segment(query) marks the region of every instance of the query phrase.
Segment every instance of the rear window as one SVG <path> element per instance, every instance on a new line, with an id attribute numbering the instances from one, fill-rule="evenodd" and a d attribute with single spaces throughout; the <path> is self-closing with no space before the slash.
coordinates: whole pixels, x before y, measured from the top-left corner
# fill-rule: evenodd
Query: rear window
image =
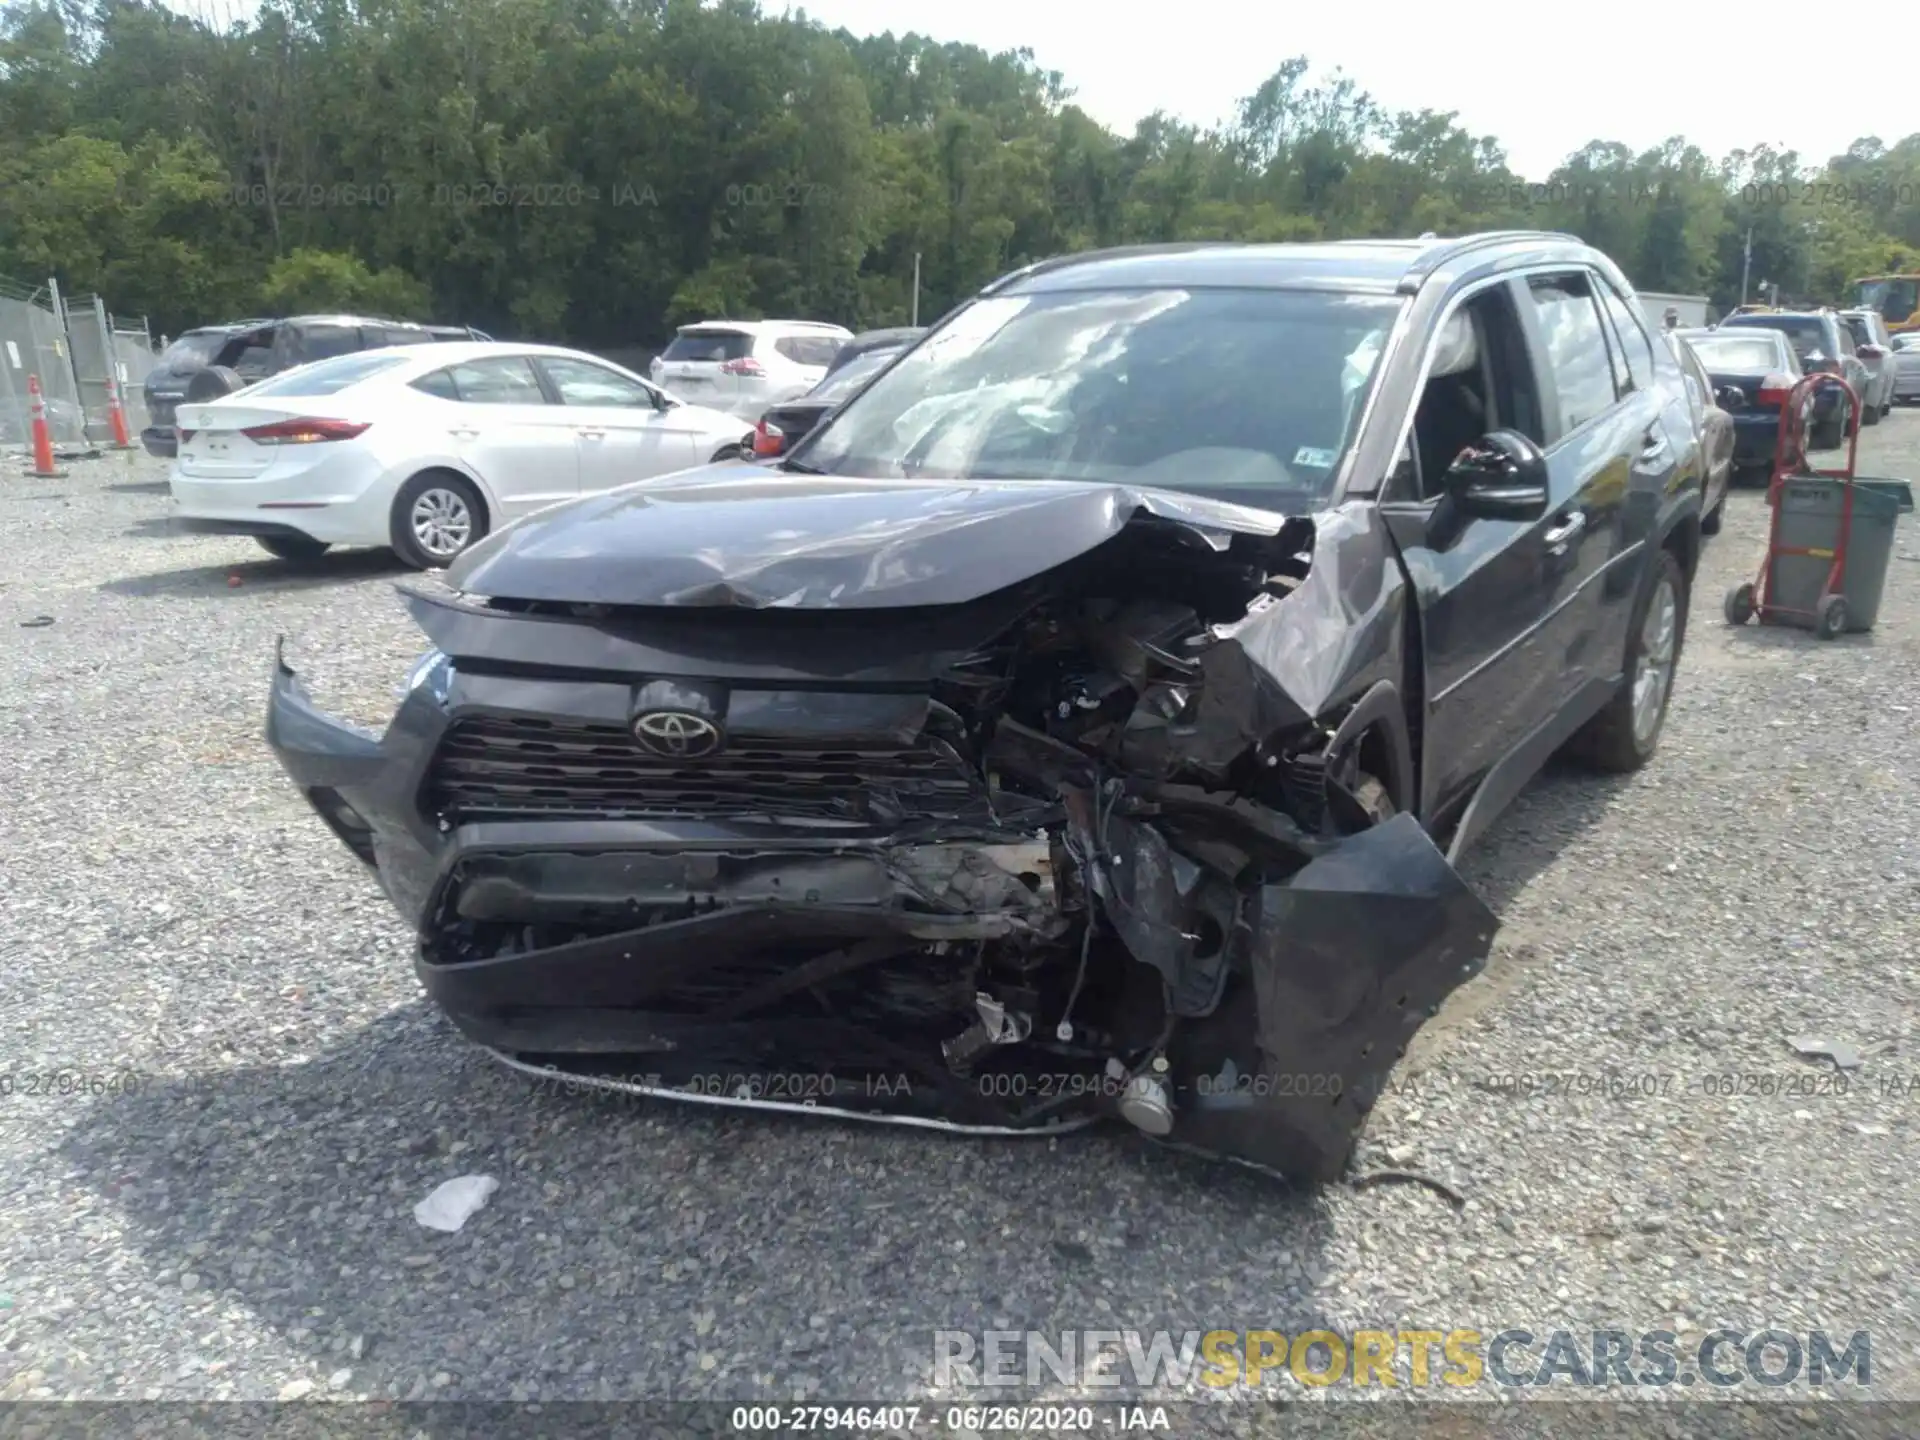
<path id="1" fill-rule="evenodd" d="M 288 371 L 253 388 L 249 395 L 323 396 L 335 394 L 374 375 L 404 363 L 406 357 L 369 351 L 317 362 Z"/>
<path id="2" fill-rule="evenodd" d="M 1816 350 L 1825 353 L 1830 347 L 1825 323 L 1817 317 L 1807 316 L 1752 315 L 1732 317 L 1725 322 L 1722 328 L 1757 328 L 1774 330 L 1785 335 L 1801 358 Z"/>
<path id="3" fill-rule="evenodd" d="M 224 332 L 208 331 L 204 332 L 190 332 L 175 339 L 158 358 L 155 367 L 187 370 L 203 368 L 218 352 L 228 338 Z"/>
<path id="4" fill-rule="evenodd" d="M 800 365 L 823 367 L 830 365 L 844 342 L 836 338 L 803 336 L 787 336 L 776 339 L 774 349 L 784 357 Z"/>
<path id="5" fill-rule="evenodd" d="M 661 359 L 665 362 L 718 363 L 749 357 L 752 351 L 753 335 L 739 331 L 684 331 L 679 333 L 662 354 Z"/>
<path id="6" fill-rule="evenodd" d="M 1778 364 L 1780 357 L 1773 342 L 1759 337 L 1700 338 L 1690 342 L 1701 361 L 1708 369 L 1737 372 L 1765 370 Z"/>

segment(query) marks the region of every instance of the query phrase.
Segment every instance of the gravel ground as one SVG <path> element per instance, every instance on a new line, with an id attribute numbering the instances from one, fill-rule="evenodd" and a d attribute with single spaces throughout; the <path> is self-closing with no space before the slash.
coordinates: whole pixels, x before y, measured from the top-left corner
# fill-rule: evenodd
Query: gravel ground
<path id="1" fill-rule="evenodd" d="M 1759 495 L 1741 491 L 1704 561 L 1661 758 L 1639 777 L 1608 781 L 1556 767 L 1530 788 L 1464 866 L 1505 925 L 1494 964 L 1448 1006 L 1375 1116 L 1362 1163 L 1420 1169 L 1459 1187 L 1463 1209 L 1416 1185 L 1301 1192 L 1159 1151 L 1121 1131 L 1043 1143 L 980 1143 L 556 1093 L 499 1069 L 458 1037 L 418 995 L 404 934 L 372 882 L 296 799 L 259 739 L 275 635 L 327 707 L 379 725 L 419 641 L 389 588 L 400 573 L 385 557 L 347 552 L 297 574 L 238 540 L 167 535 L 161 467 L 141 456 L 71 462 L 66 479 L 34 480 L 9 456 L 0 472 L 0 857 L 0 1021 L 13 1093 L 0 1100 L 0 1398 L 904 1398 L 926 1392 L 934 1329 L 1459 1327 L 1872 1330 L 1873 1393 L 1920 1399 L 1913 1274 L 1920 1273 L 1920 1151 L 1908 1078 L 1920 1083 L 1920 752 L 1920 525 L 1905 519 L 1878 631 L 1825 645 L 1800 632 L 1726 629 L 1719 597 L 1754 564 L 1765 520 Z M 1873 1048 L 1847 1093 L 1708 1095 L 1714 1076 L 1825 1084 L 1784 1042 L 1808 1034 Z M 501 1190 L 458 1236 L 420 1229 L 410 1209 L 441 1180 L 475 1171 L 499 1177 Z M 1905 410 L 1865 435 L 1863 469 L 1920 479 L 1920 411 Z M 26 1094 L 33 1076 L 138 1077 L 132 1094 Z M 1668 1091 L 1629 1098 L 1578 1093 L 1602 1071 Z"/>

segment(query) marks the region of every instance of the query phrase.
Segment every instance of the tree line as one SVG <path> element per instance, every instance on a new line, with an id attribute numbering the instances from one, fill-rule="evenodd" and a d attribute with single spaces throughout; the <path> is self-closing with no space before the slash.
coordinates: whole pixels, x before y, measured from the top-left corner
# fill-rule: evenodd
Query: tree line
<path id="1" fill-rule="evenodd" d="M 1678 136 L 1647 152 L 1596 139 L 1537 182 L 1512 172 L 1497 137 L 1469 134 L 1451 113 L 1391 111 L 1344 75 L 1317 76 L 1306 57 L 1289 58 L 1216 129 L 1154 113 L 1120 136 L 1076 108 L 1066 79 L 1023 50 L 996 54 L 915 34 L 862 37 L 732 0 L 268 0 L 245 21 L 140 0 L 26 0 L 0 16 L 0 275 L 95 292 L 166 332 L 240 315 L 342 307 L 602 347 L 656 342 L 689 318 L 768 315 L 834 319 L 858 328 L 906 321 L 918 255 L 924 320 L 1025 261 L 1089 247 L 1186 239 L 1292 240 L 1524 227 L 1572 231 L 1613 255 L 1641 290 L 1708 294 L 1723 309 L 1764 280 L 1792 299 L 1837 300 L 1853 277 L 1920 266 L 1920 136 L 1858 139 L 1842 156 L 1810 157 L 1762 144 L 1715 159 Z"/>

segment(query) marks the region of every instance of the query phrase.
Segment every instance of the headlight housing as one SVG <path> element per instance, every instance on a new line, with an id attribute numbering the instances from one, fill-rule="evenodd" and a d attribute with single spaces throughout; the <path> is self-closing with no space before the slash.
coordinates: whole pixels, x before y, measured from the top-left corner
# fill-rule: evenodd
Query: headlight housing
<path id="1" fill-rule="evenodd" d="M 430 648 L 414 662 L 400 691 L 403 699 L 424 686 L 432 699 L 444 705 L 448 698 L 453 671 L 450 658 L 438 648 Z"/>

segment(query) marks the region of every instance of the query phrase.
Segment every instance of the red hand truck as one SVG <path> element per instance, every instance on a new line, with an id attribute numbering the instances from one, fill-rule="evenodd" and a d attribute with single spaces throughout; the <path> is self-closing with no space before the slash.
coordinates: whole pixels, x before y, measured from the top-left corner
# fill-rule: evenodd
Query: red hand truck
<path id="1" fill-rule="evenodd" d="M 1783 404 L 1767 496 L 1770 513 L 1768 545 L 1756 581 L 1738 585 L 1725 597 L 1724 612 L 1729 625 L 1741 626 L 1757 616 L 1763 624 L 1789 623 L 1812 629 L 1823 639 L 1833 639 L 1844 630 L 1847 620 L 1844 586 L 1855 491 L 1854 481 L 1862 414 L 1861 398 L 1846 379 L 1823 371 L 1803 376 L 1789 392 Z M 1782 490 L 1787 481 L 1798 478 L 1832 479 L 1842 482 L 1842 505 L 1838 536 L 1832 549 L 1785 546 L 1782 542 Z M 1846 463 L 1836 470 L 1813 469 L 1805 451 L 1811 398 L 1821 388 L 1837 388 L 1844 396 L 1847 440 Z M 1807 556 L 1832 562 L 1815 609 L 1809 611 L 1784 607 L 1773 600 L 1775 561 L 1784 556 Z"/>

